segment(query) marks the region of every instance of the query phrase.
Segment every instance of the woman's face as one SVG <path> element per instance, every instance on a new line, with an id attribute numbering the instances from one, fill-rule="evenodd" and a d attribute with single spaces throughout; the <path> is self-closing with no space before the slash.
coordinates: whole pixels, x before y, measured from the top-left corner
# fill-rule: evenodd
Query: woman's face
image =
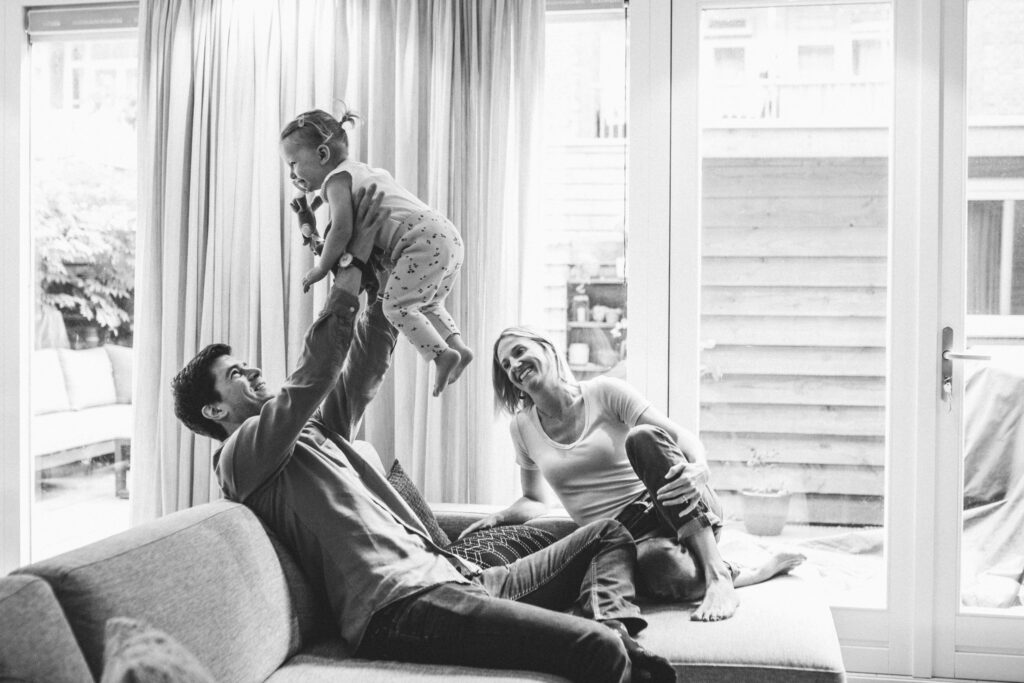
<path id="1" fill-rule="evenodd" d="M 497 360 L 513 385 L 520 390 L 529 393 L 531 388 L 537 389 L 556 369 L 548 347 L 530 339 L 510 334 L 500 340 L 497 350 Z"/>

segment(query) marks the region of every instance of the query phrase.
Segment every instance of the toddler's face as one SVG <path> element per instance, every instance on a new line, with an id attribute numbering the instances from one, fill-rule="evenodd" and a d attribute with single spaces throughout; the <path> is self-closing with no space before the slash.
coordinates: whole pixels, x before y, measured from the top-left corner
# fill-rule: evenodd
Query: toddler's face
<path id="1" fill-rule="evenodd" d="M 321 186 L 328 171 L 327 164 L 328 160 L 321 157 L 316 148 L 304 145 L 296 138 L 299 136 L 291 135 L 280 143 L 280 153 L 282 158 L 289 170 L 289 176 L 294 186 L 304 193 L 318 190 Z"/>

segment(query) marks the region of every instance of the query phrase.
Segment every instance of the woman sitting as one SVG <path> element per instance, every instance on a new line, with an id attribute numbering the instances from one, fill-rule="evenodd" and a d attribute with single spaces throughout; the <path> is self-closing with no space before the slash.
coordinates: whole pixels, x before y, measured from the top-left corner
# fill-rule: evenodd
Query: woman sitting
<path id="1" fill-rule="evenodd" d="M 710 622 L 731 617 L 740 603 L 734 588 L 767 580 L 802 563 L 804 555 L 779 551 L 760 567 L 733 569 L 721 556 L 717 543 L 722 523 L 722 506 L 711 487 L 704 449 L 698 438 L 666 417 L 624 381 L 603 377 L 577 382 L 549 340 L 529 329 L 514 327 L 502 331 L 494 346 L 492 373 L 496 405 L 512 415 L 511 429 L 524 495 L 507 508 L 474 523 L 463 533 L 500 524 L 522 523 L 543 513 L 547 507 L 544 478 L 575 522 L 582 525 L 598 519 L 613 518 L 624 524 L 637 541 L 640 589 L 650 597 L 675 600 L 702 600 L 691 619 Z"/>

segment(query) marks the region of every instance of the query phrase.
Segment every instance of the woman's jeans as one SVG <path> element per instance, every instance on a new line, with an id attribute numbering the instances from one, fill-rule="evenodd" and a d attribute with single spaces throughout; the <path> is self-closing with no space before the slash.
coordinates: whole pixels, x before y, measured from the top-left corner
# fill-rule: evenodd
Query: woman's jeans
<path id="1" fill-rule="evenodd" d="M 625 446 L 630 463 L 647 490 L 621 512 L 617 518 L 632 534 L 637 541 L 638 553 L 638 576 L 641 592 L 648 597 L 671 600 L 691 600 L 701 597 L 705 588 L 703 575 L 686 546 L 687 539 L 705 529 L 710 529 L 715 538 L 719 537 L 724 515 L 720 499 L 710 486 L 703 487 L 699 494 L 682 504 L 664 505 L 657 500 L 656 491 L 667 482 L 665 476 L 670 467 L 686 460 L 673 439 L 662 429 L 647 424 L 632 429 L 627 436 Z M 729 566 L 734 578 L 737 570 Z"/>
<path id="2" fill-rule="evenodd" d="M 376 659 L 508 669 L 522 669 L 557 674 L 575 681 L 622 682 L 631 680 L 630 661 L 619 635 L 597 621 L 614 619 L 622 622 L 633 634 L 646 626 L 634 601 L 635 546 L 630 535 L 617 521 L 603 520 L 584 527 L 544 549 L 510 565 L 487 569 L 468 584 L 446 583 L 398 601 L 377 612 L 371 620 L 356 655 Z"/>

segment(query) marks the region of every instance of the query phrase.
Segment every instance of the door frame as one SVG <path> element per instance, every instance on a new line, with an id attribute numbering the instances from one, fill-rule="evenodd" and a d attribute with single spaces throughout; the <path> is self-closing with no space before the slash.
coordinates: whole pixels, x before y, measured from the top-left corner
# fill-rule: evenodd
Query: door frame
<path id="1" fill-rule="evenodd" d="M 996 611 L 960 614 L 960 563 L 962 519 L 962 504 L 941 504 L 945 501 L 962 501 L 963 413 L 962 393 L 964 370 L 963 363 L 953 363 L 953 399 L 948 407 L 939 400 L 935 401 L 936 430 L 935 467 L 935 553 L 937 558 L 952 558 L 953 565 L 935 566 L 933 605 L 935 620 L 935 669 L 937 675 L 960 678 L 1024 681 L 1024 617 L 1000 614 Z M 939 320 L 934 329 L 936 338 L 943 326 L 951 326 L 955 332 L 954 348 L 962 349 L 966 330 L 966 261 L 965 257 L 968 202 L 966 82 L 968 0 L 942 0 L 941 127 L 941 184 L 939 302 Z M 933 366 L 937 384 L 941 349 Z"/>
<path id="2" fill-rule="evenodd" d="M 933 0 L 900 0 L 892 3 L 894 62 L 894 112 L 891 125 L 890 202 L 890 229 L 887 446 L 890 454 L 934 453 L 937 435 L 933 409 L 939 385 L 934 369 L 939 356 L 937 292 L 938 264 L 940 85 L 938 68 L 928 69 L 924 65 L 938 65 L 941 56 L 940 15 Z M 672 417 L 691 428 L 699 428 L 699 394 L 692 389 L 699 374 L 700 297 L 673 296 L 673 292 L 700 292 L 700 147 L 698 74 L 700 13 L 705 8 L 746 7 L 825 3 L 829 1 L 783 2 L 768 0 L 704 0 L 669 4 L 668 0 L 631 0 L 631 20 L 666 21 L 672 26 L 667 48 L 671 71 L 670 125 L 661 135 L 649 131 L 645 140 L 669 140 L 669 254 L 671 263 L 665 296 L 669 304 L 667 377 L 694 379 L 688 382 L 660 380 Z M 934 458 L 887 457 L 886 507 L 888 592 L 886 609 L 832 608 L 846 665 L 849 671 L 923 677 L 933 676 L 933 601 L 936 551 L 931 511 L 936 508 Z M 654 159 L 656 150 L 639 148 L 637 137 L 631 139 L 632 166 Z M 631 46 L 643 35 L 644 27 L 631 26 Z M 636 197 L 639 172 L 634 168 L 629 192 Z M 907 492 L 893 505 L 893 491 Z"/>

